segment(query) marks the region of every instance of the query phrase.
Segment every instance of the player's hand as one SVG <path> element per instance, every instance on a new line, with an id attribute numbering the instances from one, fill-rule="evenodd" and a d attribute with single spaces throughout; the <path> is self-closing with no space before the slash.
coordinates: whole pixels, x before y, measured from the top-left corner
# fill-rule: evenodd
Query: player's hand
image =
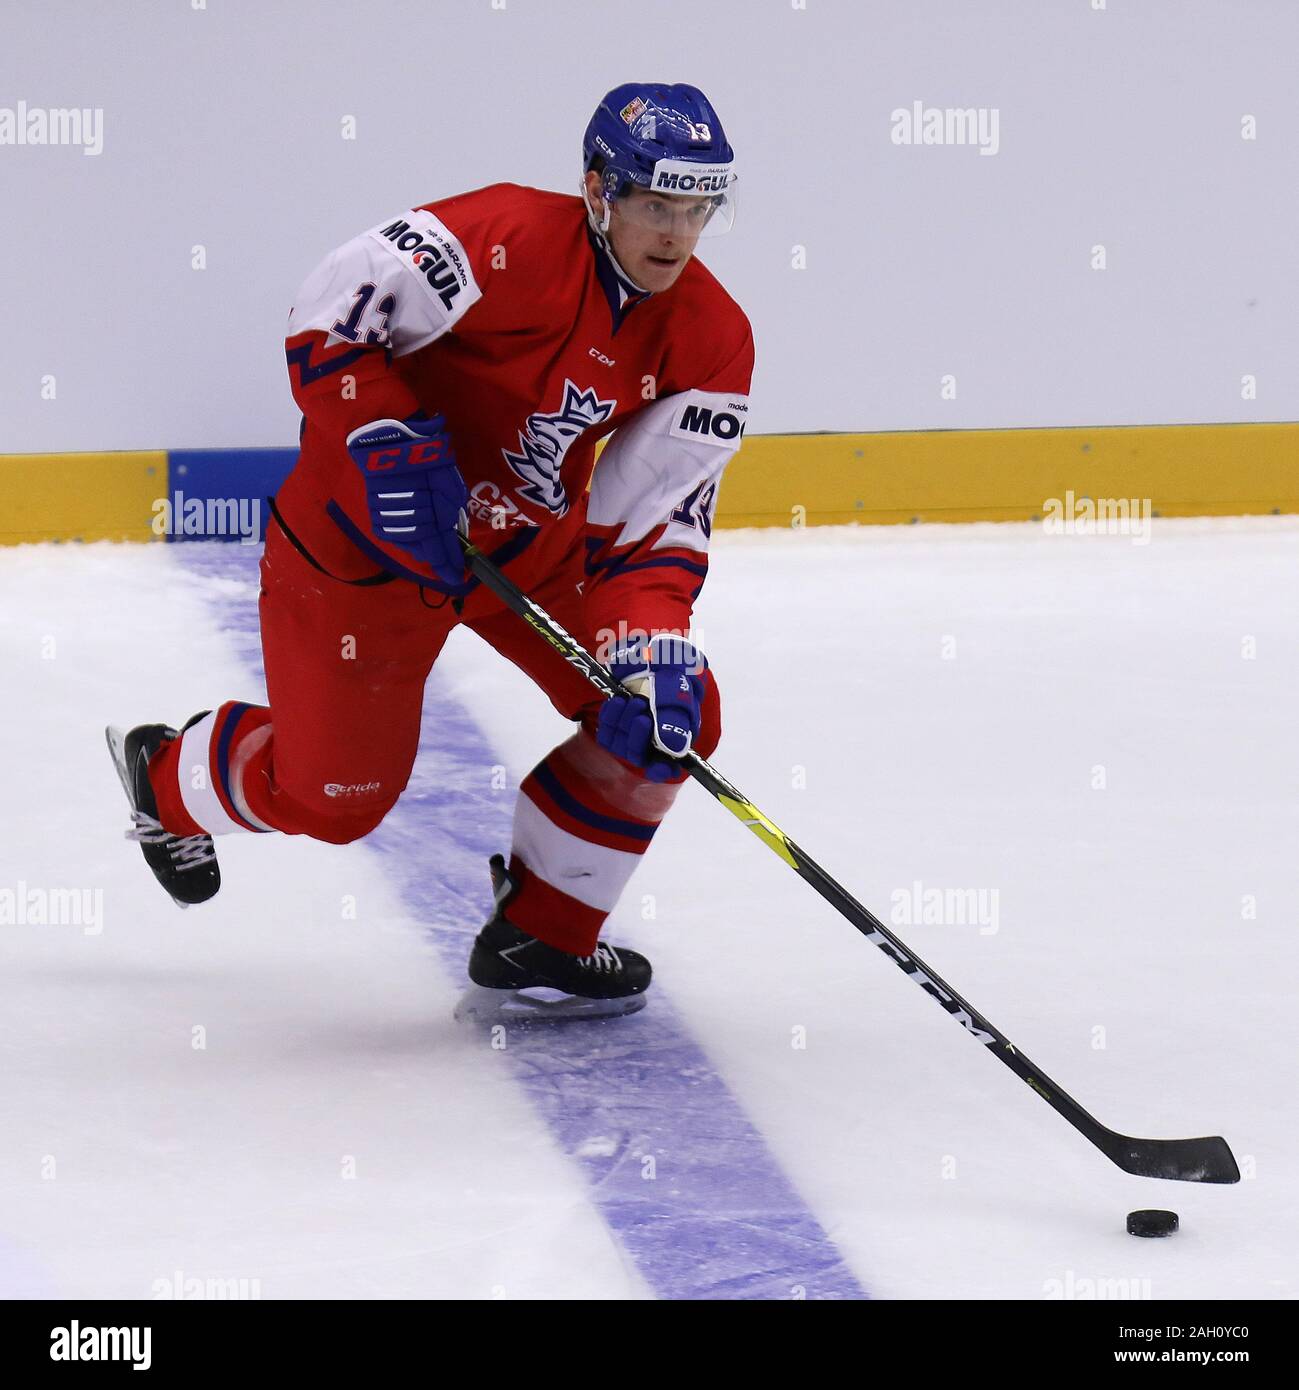
<path id="1" fill-rule="evenodd" d="M 376 538 L 401 548 L 429 565 L 443 582 L 454 585 L 465 579 L 465 561 L 457 530 L 464 525 L 463 512 L 469 496 L 458 468 L 442 414 L 423 419 L 413 417 L 404 422 L 390 419 L 376 420 L 353 431 L 347 438 L 348 451 L 364 477 L 372 527 Z"/>
<path id="2" fill-rule="evenodd" d="M 633 693 L 609 698 L 600 711 L 596 735 L 598 742 L 619 758 L 645 769 L 647 778 L 658 783 L 675 778 L 680 771 L 678 761 L 689 751 L 701 725 L 701 707 L 705 692 L 706 657 L 692 644 L 680 636 L 661 634 L 647 641 L 637 641 L 616 652 L 609 665 L 611 674 Z"/>

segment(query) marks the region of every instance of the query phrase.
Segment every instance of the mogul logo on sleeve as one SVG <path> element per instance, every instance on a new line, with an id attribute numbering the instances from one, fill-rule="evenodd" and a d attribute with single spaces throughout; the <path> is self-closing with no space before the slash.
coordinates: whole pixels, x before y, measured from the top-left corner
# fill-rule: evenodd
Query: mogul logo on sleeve
<path id="1" fill-rule="evenodd" d="M 431 213 L 419 211 L 374 230 L 372 234 L 421 275 L 448 313 L 459 307 L 461 311 L 480 296 L 466 254 L 458 239 Z M 465 294 L 468 302 L 457 307 L 456 300 Z"/>
<path id="2" fill-rule="evenodd" d="M 717 393 L 707 393 L 693 390 L 683 394 L 669 431 L 672 436 L 680 439 L 699 440 L 734 449 L 739 447 L 747 421 L 748 405 L 744 400 Z"/>

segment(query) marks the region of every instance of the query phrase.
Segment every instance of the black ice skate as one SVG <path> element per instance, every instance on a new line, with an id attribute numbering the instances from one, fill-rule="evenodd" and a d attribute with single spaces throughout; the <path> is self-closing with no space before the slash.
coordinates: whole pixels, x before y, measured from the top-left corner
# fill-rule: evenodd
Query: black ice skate
<path id="1" fill-rule="evenodd" d="M 500 854 L 490 859 L 496 911 L 478 934 L 469 959 L 468 972 L 477 989 L 464 996 L 456 1010 L 457 1019 L 513 1020 L 612 1017 L 643 1009 L 652 972 L 649 960 L 635 951 L 600 943 L 592 954 L 580 957 L 560 950 L 529 935 L 509 921 L 505 911 L 517 888 Z"/>
<path id="2" fill-rule="evenodd" d="M 180 736 L 177 731 L 163 724 L 140 725 L 126 733 L 111 726 L 105 731 L 109 749 L 132 810 L 133 828 L 125 832 L 127 838 L 139 842 L 146 861 L 159 882 L 181 908 L 208 900 L 220 889 L 220 873 L 210 835 L 174 836 L 163 828 L 158 819 L 158 806 L 147 772 L 149 758 L 165 743 Z M 209 713 L 204 711 L 186 723 L 186 728 Z"/>

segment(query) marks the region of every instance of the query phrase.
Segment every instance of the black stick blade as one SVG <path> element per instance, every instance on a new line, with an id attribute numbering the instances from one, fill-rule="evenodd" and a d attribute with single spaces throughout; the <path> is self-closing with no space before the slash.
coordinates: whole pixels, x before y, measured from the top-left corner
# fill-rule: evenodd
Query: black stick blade
<path id="1" fill-rule="evenodd" d="M 1142 1139 L 1109 1132 L 1104 1148 L 1109 1157 L 1125 1171 L 1140 1176 L 1194 1182 L 1228 1184 L 1240 1181 L 1239 1169 L 1228 1143 L 1220 1136 L 1176 1140 Z"/>

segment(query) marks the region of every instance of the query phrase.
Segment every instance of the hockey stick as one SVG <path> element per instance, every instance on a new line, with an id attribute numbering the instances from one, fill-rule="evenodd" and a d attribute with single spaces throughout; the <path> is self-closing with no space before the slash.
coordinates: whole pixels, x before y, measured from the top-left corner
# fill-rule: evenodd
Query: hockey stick
<path id="1" fill-rule="evenodd" d="M 949 1014 L 1120 1168 L 1140 1176 L 1210 1183 L 1239 1182 L 1239 1169 L 1226 1140 L 1219 1136 L 1172 1140 L 1136 1138 L 1114 1132 L 1098 1122 L 897 938 L 884 924 L 851 895 L 712 766 L 692 750 L 681 761 L 685 770 L 946 1010 Z M 607 697 L 630 693 L 555 620 L 513 583 L 485 554 L 462 537 L 466 559 L 474 575 Z"/>

